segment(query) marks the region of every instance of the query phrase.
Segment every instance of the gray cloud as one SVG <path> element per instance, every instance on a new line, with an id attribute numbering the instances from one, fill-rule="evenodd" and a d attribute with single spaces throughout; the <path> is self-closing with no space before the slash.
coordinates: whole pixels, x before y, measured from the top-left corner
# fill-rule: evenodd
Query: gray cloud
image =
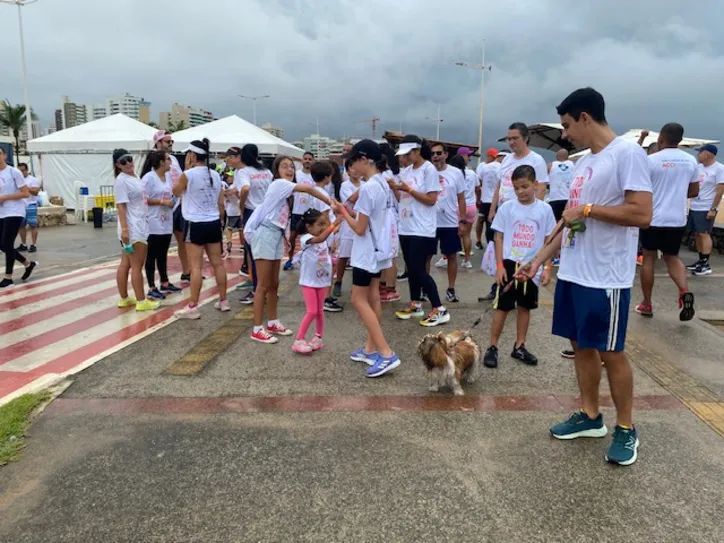
<path id="1" fill-rule="evenodd" d="M 258 120 L 284 127 L 289 140 L 311 132 L 317 116 L 325 135 L 370 135 L 370 127 L 357 122 L 377 114 L 382 120 L 380 127 L 434 135 L 434 123 L 424 118 L 435 115 L 438 102 L 442 105 L 443 138 L 476 142 L 480 72 L 454 67 L 454 61 L 479 63 L 482 38 L 487 37 L 487 63 L 494 65 L 485 88 L 485 140 L 493 141 L 511 121 L 556 121 L 555 106 L 570 90 L 591 84 L 607 98 L 609 120 L 619 132 L 636 126 L 656 129 L 669 120 L 682 121 L 691 137 L 723 137 L 721 91 L 724 86 L 724 36 L 720 30 L 724 4 L 711 2 L 684 9 L 677 0 L 584 2 L 569 0 L 520 0 L 514 4 L 473 0 L 363 0 L 208 0 L 201 2 L 162 0 L 118 0 L 111 5 L 93 0 L 42 0 L 24 9 L 31 103 L 47 126 L 64 93 L 80 103 L 93 103 L 127 91 L 152 101 L 154 117 L 176 101 L 211 110 L 219 116 L 235 113 L 251 119 L 251 104 L 236 98 L 237 94 L 272 94 L 272 98 L 258 104 Z M 23 100 L 13 6 L 0 5 L 0 18 L 5 21 L 3 95 L 18 103 Z"/>

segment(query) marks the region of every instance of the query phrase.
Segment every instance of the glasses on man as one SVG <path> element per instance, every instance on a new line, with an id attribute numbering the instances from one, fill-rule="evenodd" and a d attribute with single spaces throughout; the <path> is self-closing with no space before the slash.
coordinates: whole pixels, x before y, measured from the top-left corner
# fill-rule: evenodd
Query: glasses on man
<path id="1" fill-rule="evenodd" d="M 435 156 L 442 156 L 444 153 L 444 151 L 434 151 L 431 153 Z"/>

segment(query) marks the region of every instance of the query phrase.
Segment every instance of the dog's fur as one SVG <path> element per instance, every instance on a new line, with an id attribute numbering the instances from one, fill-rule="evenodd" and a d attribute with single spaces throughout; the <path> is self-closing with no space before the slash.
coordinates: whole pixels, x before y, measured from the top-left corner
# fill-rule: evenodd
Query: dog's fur
<path id="1" fill-rule="evenodd" d="M 441 386 L 449 386 L 453 391 L 455 395 L 464 395 L 461 385 L 461 381 L 463 377 L 466 383 L 474 383 L 480 372 L 479 365 L 481 353 L 481 349 L 469 333 L 460 330 L 447 333 L 430 334 L 423 337 L 418 346 L 418 352 L 427 371 L 430 391 L 437 392 Z"/>

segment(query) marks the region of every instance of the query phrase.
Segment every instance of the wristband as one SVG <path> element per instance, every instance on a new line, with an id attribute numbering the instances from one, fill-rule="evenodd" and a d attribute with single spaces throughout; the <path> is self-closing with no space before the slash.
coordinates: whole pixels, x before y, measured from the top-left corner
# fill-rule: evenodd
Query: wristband
<path id="1" fill-rule="evenodd" d="M 504 269 L 504 264 L 502 263 L 497 263 L 496 265 L 497 269 Z"/>
<path id="2" fill-rule="evenodd" d="M 343 216 L 347 216 L 348 215 L 348 211 L 347 211 L 346 207 L 343 206 L 342 209 L 342 214 Z"/>
<path id="3" fill-rule="evenodd" d="M 591 203 L 587 203 L 584 208 L 583 215 L 586 219 L 587 218 L 590 216 L 592 210 L 593 204 Z"/>
<path id="4" fill-rule="evenodd" d="M 333 233 L 335 231 L 335 227 L 336 226 L 332 225 L 326 229 L 330 232 L 328 233 Z"/>

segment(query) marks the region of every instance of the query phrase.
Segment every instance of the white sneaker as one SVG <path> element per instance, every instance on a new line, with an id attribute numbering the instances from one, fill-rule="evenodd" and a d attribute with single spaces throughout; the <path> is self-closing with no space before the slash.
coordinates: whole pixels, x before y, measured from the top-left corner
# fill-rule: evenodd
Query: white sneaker
<path id="1" fill-rule="evenodd" d="M 174 314 L 180 319 L 195 320 L 201 318 L 201 314 L 197 306 L 193 307 L 188 305 L 180 310 Z"/>
<path id="2" fill-rule="evenodd" d="M 443 256 L 435 263 L 435 267 L 438 268 L 443 268 L 447 267 L 448 263 L 446 258 L 447 257 Z"/>
<path id="3" fill-rule="evenodd" d="M 473 267 L 470 261 L 464 261 L 461 265 L 462 268 L 465 269 L 472 269 Z"/>
<path id="4" fill-rule="evenodd" d="M 226 300 L 221 300 L 217 301 L 214 305 L 215 309 L 219 310 L 223 312 L 227 312 L 230 311 L 230 306 L 228 300 L 224 299 Z"/>

